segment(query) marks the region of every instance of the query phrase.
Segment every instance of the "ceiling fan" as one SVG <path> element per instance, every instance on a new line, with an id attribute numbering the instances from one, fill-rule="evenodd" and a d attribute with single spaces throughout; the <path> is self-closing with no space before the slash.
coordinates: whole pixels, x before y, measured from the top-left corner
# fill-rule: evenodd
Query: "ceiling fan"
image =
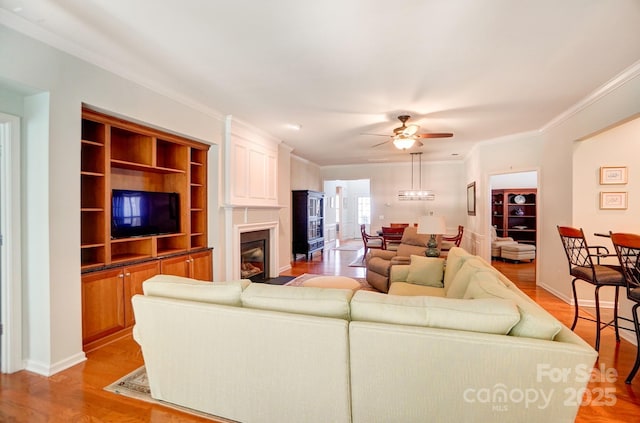
<path id="1" fill-rule="evenodd" d="M 406 122 L 410 119 L 410 115 L 401 115 L 397 117 L 402 122 L 401 126 L 393 129 L 393 135 L 371 134 L 368 135 L 387 136 L 391 137 L 391 139 L 372 146 L 373 148 L 387 143 L 392 141 L 396 148 L 403 150 L 410 148 L 416 143 L 420 148 L 423 144 L 418 138 L 445 138 L 452 137 L 453 133 L 418 133 L 420 127 L 418 125 L 412 124 L 407 125 Z"/>

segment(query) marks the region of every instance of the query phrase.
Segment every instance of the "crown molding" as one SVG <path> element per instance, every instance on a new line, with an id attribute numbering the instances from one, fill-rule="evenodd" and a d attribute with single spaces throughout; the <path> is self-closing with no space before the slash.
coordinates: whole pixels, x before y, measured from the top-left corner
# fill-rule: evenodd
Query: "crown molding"
<path id="1" fill-rule="evenodd" d="M 156 93 L 221 121 L 224 121 L 224 114 L 202 103 L 192 99 L 153 81 L 146 76 L 130 71 L 110 60 L 105 56 L 84 48 L 73 42 L 63 38 L 35 24 L 4 9 L 0 9 L 0 24 L 5 26 L 19 33 L 41 42 L 63 53 L 77 58 L 89 64 L 105 70 L 115 75 L 137 84 Z"/>
<path id="2" fill-rule="evenodd" d="M 595 90 L 586 97 L 556 117 L 539 129 L 539 132 L 545 132 L 562 123 L 608 94 L 632 80 L 640 76 L 640 60 L 639 60 L 610 80 Z"/>

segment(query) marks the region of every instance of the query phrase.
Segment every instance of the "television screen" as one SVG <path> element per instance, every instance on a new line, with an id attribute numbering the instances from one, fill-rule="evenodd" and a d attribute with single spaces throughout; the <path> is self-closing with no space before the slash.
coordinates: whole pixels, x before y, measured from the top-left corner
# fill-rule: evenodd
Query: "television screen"
<path id="1" fill-rule="evenodd" d="M 121 238 L 176 233 L 180 232 L 179 211 L 179 194 L 175 193 L 123 190 L 112 190 L 112 215 L 111 238 Z"/>

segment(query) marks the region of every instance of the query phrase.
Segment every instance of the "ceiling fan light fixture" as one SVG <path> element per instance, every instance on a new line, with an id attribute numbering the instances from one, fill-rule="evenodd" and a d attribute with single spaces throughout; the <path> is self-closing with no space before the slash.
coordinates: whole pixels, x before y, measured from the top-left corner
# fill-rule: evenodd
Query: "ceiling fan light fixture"
<path id="1" fill-rule="evenodd" d="M 414 145 L 415 141 L 415 139 L 411 137 L 408 137 L 402 134 L 397 136 L 396 136 L 393 141 L 394 146 L 399 149 L 401 150 L 405 150 L 410 148 Z"/>
<path id="2" fill-rule="evenodd" d="M 402 132 L 402 135 L 409 137 L 415 135 L 418 131 L 420 126 L 413 124 L 411 125 L 406 126 Z"/>

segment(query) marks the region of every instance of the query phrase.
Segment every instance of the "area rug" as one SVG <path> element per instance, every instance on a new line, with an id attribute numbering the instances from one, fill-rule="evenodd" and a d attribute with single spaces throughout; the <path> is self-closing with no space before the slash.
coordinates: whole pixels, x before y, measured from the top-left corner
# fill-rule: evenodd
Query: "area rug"
<path id="1" fill-rule="evenodd" d="M 321 276 L 333 276 L 329 275 L 311 274 L 306 273 L 299 276 L 290 282 L 286 283 L 285 286 L 301 286 L 306 281 L 313 278 Z M 365 279 L 361 278 L 351 278 L 358 282 L 361 286 L 360 290 L 373 291 L 378 292 L 367 283 Z"/>
<path id="2" fill-rule="evenodd" d="M 360 242 L 356 244 L 348 244 L 333 248 L 333 250 L 342 251 L 356 251 L 362 248 L 362 243 Z"/>
<path id="3" fill-rule="evenodd" d="M 181 411 L 189 414 L 208 419 L 215 422 L 230 423 L 234 423 L 234 421 L 195 410 L 162 401 L 157 400 L 151 397 L 150 390 L 145 367 L 142 366 L 111 384 L 105 387 L 104 390 L 120 395 L 131 398 L 159 405 Z"/>
<path id="4" fill-rule="evenodd" d="M 275 285 L 283 285 L 290 281 L 294 279 L 294 277 L 290 276 L 277 276 L 279 277 L 267 279 L 265 283 Z"/>
<path id="5" fill-rule="evenodd" d="M 358 255 L 349 265 L 349 267 L 366 267 L 365 261 L 363 255 Z"/>

